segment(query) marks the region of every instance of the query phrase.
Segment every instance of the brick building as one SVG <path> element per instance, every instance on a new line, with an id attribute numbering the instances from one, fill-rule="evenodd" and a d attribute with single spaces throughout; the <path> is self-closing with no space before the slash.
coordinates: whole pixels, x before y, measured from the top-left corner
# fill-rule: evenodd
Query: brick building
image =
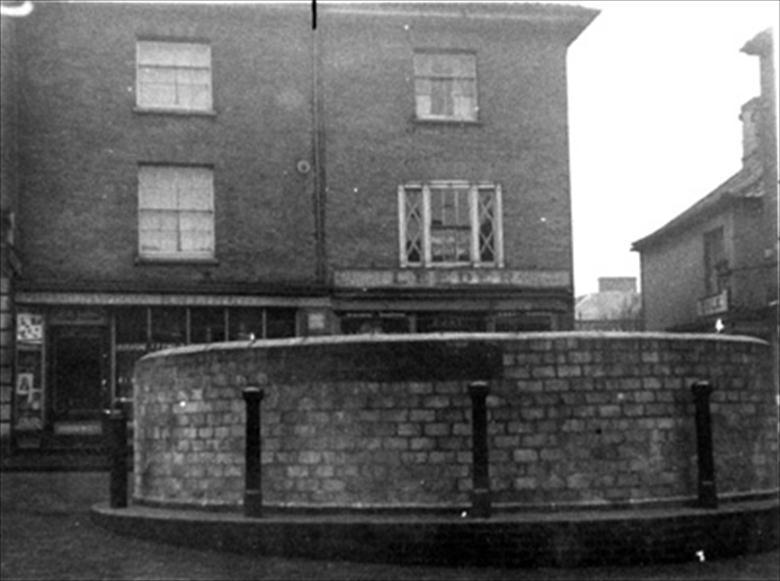
<path id="1" fill-rule="evenodd" d="M 14 447 L 53 447 L 100 438 L 99 412 L 114 398 L 130 396 L 133 362 L 151 349 L 187 343 L 339 333 L 571 329 L 573 324 L 573 298 L 566 81 L 566 49 L 598 13 L 589 9 L 557 5 L 369 4 L 319 6 L 315 23 L 310 5 L 111 5 L 39 3 L 27 18 L 3 20 L 3 252 L 19 257 L 3 275 L 3 433 Z"/>
<path id="2" fill-rule="evenodd" d="M 575 329 L 585 331 L 638 331 L 642 329 L 641 312 L 641 295 L 637 291 L 635 277 L 598 277 L 598 292 L 584 295 L 577 298 L 575 302 Z"/>
<path id="3" fill-rule="evenodd" d="M 687 210 L 656 231 L 634 243 L 632 248 L 640 253 L 644 320 L 647 330 L 722 332 L 754 335 L 774 343 L 777 354 L 778 320 L 778 202 L 776 84 L 774 64 L 777 48 L 770 29 L 756 35 L 741 50 L 759 58 L 761 94 L 743 105 L 740 115 L 743 128 L 743 156 L 741 169 Z"/>

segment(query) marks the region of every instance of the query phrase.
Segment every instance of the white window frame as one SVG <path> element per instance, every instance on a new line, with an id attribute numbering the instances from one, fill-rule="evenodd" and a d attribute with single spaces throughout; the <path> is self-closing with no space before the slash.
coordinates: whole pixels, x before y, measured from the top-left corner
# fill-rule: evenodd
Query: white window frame
<path id="1" fill-rule="evenodd" d="M 476 52 L 465 50 L 447 50 L 419 49 L 414 52 L 413 59 L 415 111 L 415 119 L 422 121 L 440 121 L 466 123 L 473 123 L 478 121 L 479 112 L 478 83 Z M 421 104 L 421 100 L 426 94 L 430 97 L 435 93 L 432 89 L 430 93 L 425 93 L 420 90 L 420 86 L 424 83 L 430 83 L 432 87 L 437 79 L 441 81 L 446 79 L 453 83 L 450 94 L 454 106 L 452 114 L 437 114 L 432 112 L 430 103 L 426 112 Z M 421 60 L 427 58 L 448 58 L 446 57 L 457 58 L 471 57 L 473 73 L 469 75 L 460 75 L 454 74 L 450 77 L 437 75 L 432 72 L 426 74 L 420 70 L 422 68 Z M 458 115 L 458 109 L 454 104 L 457 99 L 457 93 L 454 83 L 470 83 L 473 98 L 470 111 L 465 115 Z"/>
<path id="2" fill-rule="evenodd" d="M 201 42 L 139 39 L 136 43 L 136 105 L 140 110 L 167 111 L 191 113 L 211 113 L 213 109 L 212 64 L 210 44 Z M 174 98 L 172 102 L 160 102 L 154 99 L 146 87 L 150 83 L 143 78 L 155 73 L 163 80 L 167 80 L 173 88 Z M 205 96 L 201 105 L 191 105 L 193 93 L 189 93 L 190 99 L 181 99 L 180 94 L 191 89 L 195 84 L 181 81 L 183 77 L 199 75 L 204 76 L 202 86 L 205 86 Z M 192 54 L 187 55 L 188 49 Z"/>
<path id="3" fill-rule="evenodd" d="M 177 261 L 200 260 L 213 260 L 215 256 L 215 226 L 213 168 L 206 166 L 197 166 L 150 164 L 140 164 L 138 171 L 138 255 L 143 260 Z M 176 251 L 148 249 L 149 239 L 145 238 L 143 225 L 146 218 L 157 218 L 162 222 L 166 213 L 169 219 L 175 216 L 176 228 L 168 231 L 176 233 Z M 183 248 L 183 236 L 182 219 L 185 214 L 208 217 L 210 221 L 210 230 L 205 230 L 208 250 L 187 250 Z M 149 205 L 143 200 L 152 196 L 146 189 L 147 178 L 143 176 L 144 172 L 153 170 L 159 173 L 169 171 L 174 185 L 171 193 L 176 199 L 168 199 L 165 207 L 161 204 L 155 207 Z M 206 181 L 199 184 L 208 195 L 207 203 L 198 207 L 196 203 L 191 206 L 182 206 L 182 189 L 186 184 L 188 170 L 192 170 L 189 179 L 197 179 L 195 172 L 206 172 Z M 147 231 L 154 232 L 153 228 Z"/>
<path id="4" fill-rule="evenodd" d="M 401 268 L 417 267 L 434 268 L 473 267 L 480 268 L 504 268 L 503 244 L 502 193 L 500 184 L 489 182 L 478 182 L 472 183 L 460 180 L 437 180 L 428 182 L 411 182 L 398 186 L 399 257 Z M 470 251 L 470 261 L 433 262 L 431 239 L 431 190 L 437 188 L 467 188 L 469 201 Z M 420 262 L 409 262 L 407 251 L 407 216 L 406 197 L 407 189 L 417 189 L 422 191 L 422 254 Z M 481 189 L 491 189 L 494 193 L 494 260 L 487 262 L 480 260 L 479 235 L 478 195 Z"/>

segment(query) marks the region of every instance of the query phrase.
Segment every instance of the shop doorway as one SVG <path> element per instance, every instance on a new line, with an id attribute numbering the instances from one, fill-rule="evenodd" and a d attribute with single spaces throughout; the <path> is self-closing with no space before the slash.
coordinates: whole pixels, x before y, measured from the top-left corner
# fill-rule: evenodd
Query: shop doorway
<path id="1" fill-rule="evenodd" d="M 102 435 L 101 422 L 101 415 L 108 402 L 107 364 L 108 358 L 105 327 L 93 326 L 64 326 L 52 328 L 50 395 L 49 409 L 50 427 L 55 438 L 83 437 L 88 438 Z"/>

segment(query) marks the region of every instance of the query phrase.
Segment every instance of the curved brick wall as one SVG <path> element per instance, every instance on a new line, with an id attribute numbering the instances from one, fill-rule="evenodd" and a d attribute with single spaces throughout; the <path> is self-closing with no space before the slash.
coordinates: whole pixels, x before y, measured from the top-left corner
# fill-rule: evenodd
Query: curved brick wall
<path id="1" fill-rule="evenodd" d="M 720 498 L 777 490 L 777 404 L 771 377 L 768 344 L 751 338 L 708 335 L 567 332 L 562 333 L 340 337 L 214 344 L 163 351 L 146 356 L 135 367 L 134 501 L 166 505 L 239 506 L 243 499 L 245 407 L 241 393 L 245 386 L 262 386 L 263 493 L 265 505 L 292 507 L 406 508 L 439 507 L 458 509 L 468 506 L 471 487 L 471 403 L 467 387 L 471 380 L 489 379 L 488 416 L 491 485 L 495 508 L 612 505 L 693 499 L 698 494 L 694 410 L 690 386 L 696 380 L 710 380 L 714 386 L 711 403 L 717 486 Z"/>

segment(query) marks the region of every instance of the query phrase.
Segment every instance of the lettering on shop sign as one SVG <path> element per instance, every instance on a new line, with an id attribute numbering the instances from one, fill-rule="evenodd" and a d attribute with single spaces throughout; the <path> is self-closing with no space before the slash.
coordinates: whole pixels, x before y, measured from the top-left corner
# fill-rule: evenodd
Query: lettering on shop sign
<path id="1" fill-rule="evenodd" d="M 369 288 L 386 287 L 430 287 L 456 285 L 492 285 L 545 288 L 570 286 L 570 271 L 553 271 L 486 269 L 449 269 L 445 270 L 429 269 L 405 269 L 403 270 L 344 270 L 333 273 L 336 286 Z"/>

